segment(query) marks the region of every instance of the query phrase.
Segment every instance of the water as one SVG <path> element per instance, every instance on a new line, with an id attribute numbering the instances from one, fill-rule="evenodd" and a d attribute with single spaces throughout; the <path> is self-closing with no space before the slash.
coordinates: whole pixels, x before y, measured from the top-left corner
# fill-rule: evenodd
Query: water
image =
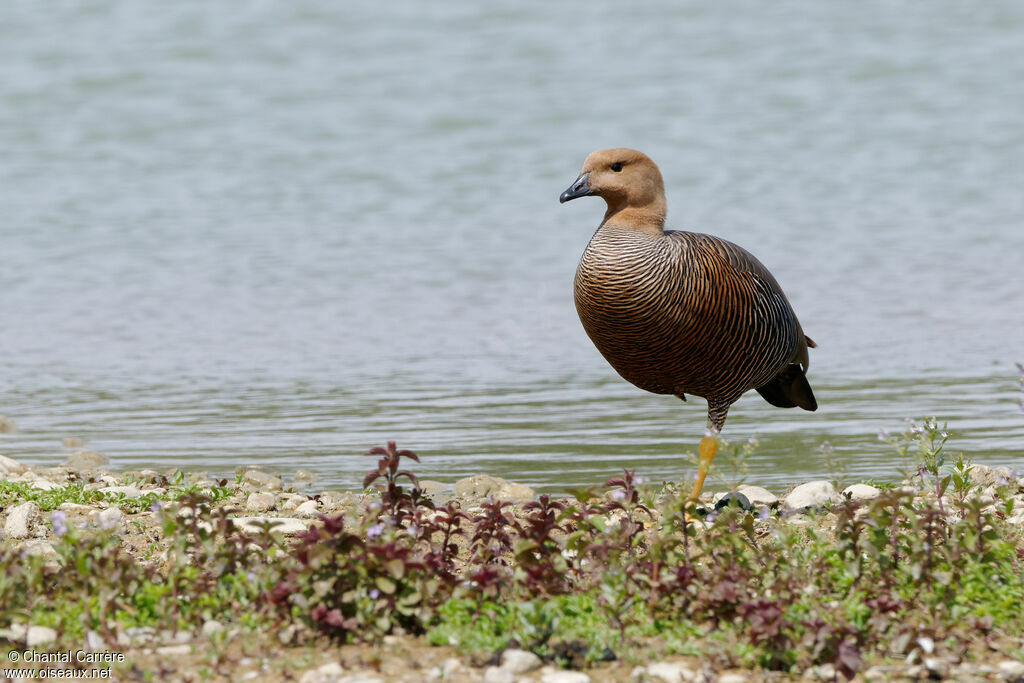
<path id="1" fill-rule="evenodd" d="M 1024 9 L 1010 0 L 977 5 L 946 1 L 915 7 L 880 0 L 842 7 L 812 3 L 591 3 L 573 9 L 532 1 L 501 8 L 466 2 L 163 4 L 108 0 L 38 3 L 18 0 L 0 7 L 0 406 L 22 429 L 0 436 L 0 452 L 39 466 L 63 461 L 62 436 L 79 436 L 119 468 L 178 467 L 226 475 L 242 464 L 316 471 L 325 487 L 355 487 L 372 461 L 361 452 L 392 438 L 424 456 L 419 474 L 447 481 L 481 471 L 555 490 L 600 482 L 629 466 L 654 479 L 676 479 L 693 471 L 684 458 L 703 432 L 705 406 L 643 393 L 619 379 L 587 341 L 574 312 L 570 287 L 576 262 L 604 210 L 600 199 L 556 202 L 592 149 L 632 146 L 650 153 L 665 175 L 671 227 L 711 232 L 745 245 L 773 270 L 814 340 L 810 376 L 821 407 L 817 413 L 773 409 L 752 393 L 733 406 L 724 434 L 738 444 L 756 434 L 760 444 L 747 480 L 777 489 L 827 472 L 819 446 L 827 441 L 847 479 L 894 477 L 900 464 L 876 435 L 901 430 L 905 416 L 939 415 L 958 433 L 951 445 L 986 463 L 1024 468 L 1024 417 L 1015 362 L 1024 361 Z"/>

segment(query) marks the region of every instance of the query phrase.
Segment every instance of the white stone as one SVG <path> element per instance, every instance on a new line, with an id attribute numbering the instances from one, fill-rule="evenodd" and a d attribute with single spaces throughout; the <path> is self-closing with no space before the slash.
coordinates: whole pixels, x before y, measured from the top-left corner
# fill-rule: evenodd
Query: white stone
<path id="1" fill-rule="evenodd" d="M 190 654 L 193 648 L 189 645 L 182 644 L 180 645 L 170 645 L 157 647 L 155 651 L 157 655 L 164 656 L 181 656 Z"/>
<path id="2" fill-rule="evenodd" d="M 474 498 L 483 498 L 495 492 L 503 485 L 508 483 L 507 480 L 489 475 L 481 474 L 457 480 L 454 485 L 455 494 L 461 497 Z"/>
<path id="3" fill-rule="evenodd" d="M 792 511 L 803 510 L 807 508 L 825 505 L 825 504 L 839 502 L 839 497 L 832 483 L 828 481 L 821 480 L 802 484 L 793 489 L 783 500 L 783 506 L 788 510 Z"/>
<path id="4" fill-rule="evenodd" d="M 249 486 L 268 491 L 276 491 L 281 489 L 282 485 L 281 479 L 277 475 L 264 472 L 257 470 L 248 470 L 243 476 L 241 482 L 242 486 Z"/>
<path id="5" fill-rule="evenodd" d="M 836 680 L 836 671 L 834 665 L 830 663 L 823 664 L 811 667 L 805 671 L 804 678 L 820 681 L 832 681 Z"/>
<path id="6" fill-rule="evenodd" d="M 300 679 L 300 683 L 333 683 L 339 680 L 344 673 L 343 667 L 339 663 L 333 662 L 328 664 L 323 665 L 319 668 L 306 671 Z"/>
<path id="7" fill-rule="evenodd" d="M 437 665 L 431 668 L 427 673 L 426 677 L 428 681 L 440 681 L 452 679 L 455 673 L 463 668 L 461 661 L 453 657 L 444 660 Z"/>
<path id="8" fill-rule="evenodd" d="M 317 502 L 314 500 L 308 500 L 295 508 L 295 515 L 301 518 L 309 518 L 319 516 L 319 510 Z"/>
<path id="9" fill-rule="evenodd" d="M 520 483 L 511 482 L 500 487 L 494 495 L 496 499 L 515 503 L 532 502 L 536 494 L 533 489 Z"/>
<path id="10" fill-rule="evenodd" d="M 156 629 L 153 627 L 127 627 L 119 636 L 119 641 L 123 635 L 130 642 L 134 641 L 143 642 L 150 642 L 156 635 Z"/>
<path id="11" fill-rule="evenodd" d="M 166 644 L 171 644 L 175 643 L 179 644 L 190 643 L 192 640 L 192 633 L 187 630 L 180 630 L 176 631 L 169 629 L 163 629 L 160 634 L 160 641 Z"/>
<path id="12" fill-rule="evenodd" d="M 508 649 L 503 652 L 501 656 L 501 668 L 512 673 L 517 675 L 527 673 L 541 667 L 543 663 L 538 656 L 531 652 L 520 649 Z"/>
<path id="13" fill-rule="evenodd" d="M 421 479 L 419 481 L 419 488 L 426 494 L 433 496 L 439 494 L 452 493 L 453 489 L 452 485 L 433 480 Z"/>
<path id="14" fill-rule="evenodd" d="M 663 662 L 658 662 L 646 666 L 646 674 L 652 679 L 656 681 L 662 681 L 665 683 L 682 683 L 693 680 L 695 675 L 692 670 L 677 663 Z"/>
<path id="15" fill-rule="evenodd" d="M 356 673 L 336 679 L 337 683 L 384 683 L 383 679 L 371 674 L 365 673 Z"/>
<path id="16" fill-rule="evenodd" d="M 213 620 L 206 620 L 202 627 L 202 635 L 208 638 L 211 638 L 219 634 L 224 631 L 224 626 L 219 621 Z"/>
<path id="17" fill-rule="evenodd" d="M 254 533 L 259 531 L 259 525 L 267 521 L 274 523 L 271 533 L 279 533 L 283 535 L 295 535 L 307 531 L 309 527 L 309 521 L 292 518 L 258 517 L 240 517 L 233 520 L 241 529 L 247 532 Z"/>
<path id="18" fill-rule="evenodd" d="M 91 506 L 68 502 L 63 502 L 57 509 L 66 513 L 79 514 L 88 514 L 96 510 Z"/>
<path id="19" fill-rule="evenodd" d="M 16 548 L 17 552 L 30 556 L 40 556 L 48 566 L 59 566 L 59 555 L 51 543 L 41 539 L 35 539 L 22 542 Z"/>
<path id="20" fill-rule="evenodd" d="M 4 538 L 21 539 L 34 536 L 41 527 L 42 519 L 39 507 L 33 502 L 29 501 L 10 509 L 4 527 Z"/>
<path id="21" fill-rule="evenodd" d="M 97 632 L 93 630 L 89 630 L 86 635 L 85 644 L 85 650 L 90 651 L 105 651 L 109 649 L 103 637 Z"/>
<path id="22" fill-rule="evenodd" d="M 541 683 L 590 683 L 591 679 L 588 675 L 582 672 L 575 671 L 553 670 L 543 671 L 540 679 Z"/>
<path id="23" fill-rule="evenodd" d="M 516 675 L 511 672 L 496 666 L 490 666 L 485 671 L 483 678 L 483 683 L 516 683 Z"/>
<path id="24" fill-rule="evenodd" d="M 276 499 L 273 494 L 265 492 L 254 492 L 248 496 L 245 506 L 247 510 L 258 512 L 264 512 L 273 509 L 276 503 Z"/>
<path id="25" fill-rule="evenodd" d="M 1024 662 L 1013 660 L 1003 660 L 997 665 L 999 672 L 1006 678 L 1010 680 L 1016 680 L 1017 678 L 1024 677 Z"/>
<path id="26" fill-rule="evenodd" d="M 39 647 L 56 641 L 57 637 L 57 632 L 52 628 L 40 626 L 30 626 L 27 631 L 25 645 L 29 648 Z"/>
<path id="27" fill-rule="evenodd" d="M 0 476 L 7 475 L 20 475 L 25 473 L 28 469 L 28 467 L 4 455 L 0 455 Z"/>
<path id="28" fill-rule="evenodd" d="M 295 472 L 293 476 L 293 482 L 297 484 L 306 485 L 312 484 L 314 482 L 318 479 L 318 475 L 312 472 L 300 469 Z"/>
<path id="29" fill-rule="evenodd" d="M 276 508 L 284 512 L 290 512 L 308 500 L 306 496 L 288 492 L 284 492 L 277 495 L 277 499 Z"/>
<path id="30" fill-rule="evenodd" d="M 465 478 L 458 481 L 454 484 L 454 491 L 457 496 L 470 499 L 485 498 L 493 495 L 496 499 L 512 502 L 527 502 L 533 500 L 535 493 L 530 487 L 509 481 L 502 478 L 484 474 L 480 474 Z"/>
<path id="31" fill-rule="evenodd" d="M 753 506 L 762 505 L 772 506 L 779 502 L 779 498 L 766 489 L 758 486 L 746 485 L 740 485 L 737 489 L 739 493 L 742 493 Z"/>
<path id="32" fill-rule="evenodd" d="M 45 491 L 49 491 L 61 488 L 63 487 L 55 483 L 41 477 L 33 477 L 28 482 L 32 487 Z"/>
<path id="33" fill-rule="evenodd" d="M 13 622 L 8 629 L 0 629 L 0 638 L 2 638 L 19 643 L 24 643 L 27 633 L 27 627 L 23 624 Z"/>
<path id="34" fill-rule="evenodd" d="M 721 675 L 716 679 L 716 683 L 745 683 L 753 679 L 745 675 L 736 673 L 727 673 Z"/>
<path id="35" fill-rule="evenodd" d="M 92 515 L 92 520 L 95 526 L 104 529 L 111 529 L 117 527 L 123 519 L 123 514 L 119 508 L 115 507 L 111 507 L 97 512 Z"/>
<path id="36" fill-rule="evenodd" d="M 881 495 L 881 490 L 873 486 L 862 484 L 855 484 L 845 488 L 842 493 L 845 497 L 855 501 L 866 501 L 875 499 Z"/>
<path id="37" fill-rule="evenodd" d="M 1005 466 L 995 467 L 973 464 L 970 470 L 969 477 L 974 485 L 983 487 L 992 486 L 1001 486 L 1013 483 L 1016 480 L 1014 474 L 1010 468 Z"/>

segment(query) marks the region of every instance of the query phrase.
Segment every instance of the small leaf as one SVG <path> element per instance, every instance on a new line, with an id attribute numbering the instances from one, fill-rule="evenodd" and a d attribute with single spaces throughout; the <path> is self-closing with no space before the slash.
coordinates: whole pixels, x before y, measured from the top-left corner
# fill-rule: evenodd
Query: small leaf
<path id="1" fill-rule="evenodd" d="M 394 594 L 396 587 L 396 583 L 389 578 L 384 576 L 378 576 L 375 581 L 375 585 L 383 594 L 390 595 Z"/>
<path id="2" fill-rule="evenodd" d="M 406 565 L 404 561 L 400 559 L 395 559 L 389 561 L 384 564 L 384 567 L 393 578 L 397 580 L 402 579 L 405 574 L 406 569 Z"/>

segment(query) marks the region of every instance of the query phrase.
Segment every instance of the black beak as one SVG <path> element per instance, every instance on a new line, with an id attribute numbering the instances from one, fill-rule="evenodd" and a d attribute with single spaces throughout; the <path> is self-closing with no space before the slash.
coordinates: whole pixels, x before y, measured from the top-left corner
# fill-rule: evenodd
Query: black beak
<path id="1" fill-rule="evenodd" d="M 589 173 L 582 173 L 573 183 L 572 185 L 561 194 L 559 199 L 560 203 L 564 203 L 573 199 L 594 194 L 588 185 Z"/>

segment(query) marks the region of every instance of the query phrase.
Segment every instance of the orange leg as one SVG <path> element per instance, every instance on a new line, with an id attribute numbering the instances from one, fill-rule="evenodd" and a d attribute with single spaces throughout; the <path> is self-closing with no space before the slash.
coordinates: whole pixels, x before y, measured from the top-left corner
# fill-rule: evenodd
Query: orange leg
<path id="1" fill-rule="evenodd" d="M 687 502 L 687 507 L 693 503 L 697 503 L 707 474 L 710 468 L 711 463 L 716 453 L 718 442 L 716 436 L 705 436 L 700 441 L 698 450 L 699 454 L 699 463 L 697 477 Z M 695 521 L 691 517 L 687 514 L 688 521 Z"/>

